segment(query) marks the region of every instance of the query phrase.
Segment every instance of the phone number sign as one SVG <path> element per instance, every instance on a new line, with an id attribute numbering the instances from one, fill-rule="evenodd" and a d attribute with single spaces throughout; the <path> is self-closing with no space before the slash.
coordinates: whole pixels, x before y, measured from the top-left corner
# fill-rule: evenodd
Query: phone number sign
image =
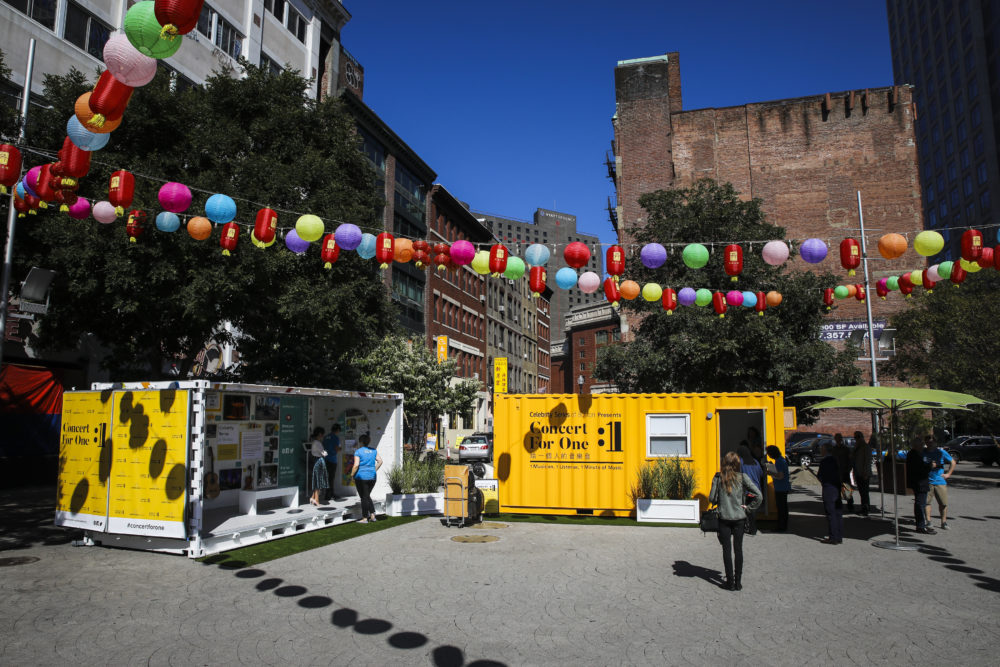
<path id="1" fill-rule="evenodd" d="M 852 333 L 859 330 L 867 333 L 868 329 L 867 321 L 841 321 L 821 325 L 820 339 L 828 341 L 845 340 L 849 339 Z M 887 323 L 886 320 L 873 320 L 873 328 L 876 340 L 879 338 Z"/>

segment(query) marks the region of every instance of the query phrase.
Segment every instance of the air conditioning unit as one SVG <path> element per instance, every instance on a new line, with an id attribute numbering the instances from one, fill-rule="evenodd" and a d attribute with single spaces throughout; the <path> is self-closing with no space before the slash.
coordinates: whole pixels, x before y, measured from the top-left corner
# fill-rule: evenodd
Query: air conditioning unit
<path id="1" fill-rule="evenodd" d="M 508 284 L 512 286 L 514 285 L 514 280 L 510 279 L 508 279 Z"/>
<path id="2" fill-rule="evenodd" d="M 498 311 L 502 313 L 505 312 L 505 306 L 503 305 L 499 305 L 498 307 Z"/>

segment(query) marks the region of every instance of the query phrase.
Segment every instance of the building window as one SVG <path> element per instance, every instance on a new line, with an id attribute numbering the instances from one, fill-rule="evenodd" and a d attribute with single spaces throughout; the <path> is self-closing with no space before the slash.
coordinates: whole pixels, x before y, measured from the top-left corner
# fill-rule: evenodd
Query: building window
<path id="1" fill-rule="evenodd" d="M 984 142 L 982 134 L 977 134 L 973 141 L 973 149 L 975 157 L 980 157 L 984 151 Z"/>
<path id="2" fill-rule="evenodd" d="M 948 166 L 948 178 L 949 182 L 955 181 L 957 177 L 957 167 L 954 162 L 950 162 Z"/>
<path id="3" fill-rule="evenodd" d="M 579 357 L 582 359 L 586 357 L 586 353 L 585 350 L 580 350 L 579 353 Z"/>
<path id="4" fill-rule="evenodd" d="M 265 10 L 273 14 L 278 21 L 284 23 L 284 18 L 285 0 L 264 0 L 264 6 Z"/>
<path id="5" fill-rule="evenodd" d="M 970 166 L 971 162 L 968 150 L 967 148 L 963 148 L 960 152 L 960 163 L 962 169 L 966 169 Z"/>
<path id="6" fill-rule="evenodd" d="M 202 5 L 202 8 L 197 25 L 198 32 L 211 39 L 212 33 L 213 16 L 215 13 L 207 3 Z"/>
<path id="7" fill-rule="evenodd" d="M 234 59 L 238 59 L 241 54 L 243 36 L 236 30 L 234 26 L 220 16 L 217 16 L 217 22 L 214 42 L 218 47 Z"/>
<path id="8" fill-rule="evenodd" d="M 15 9 L 28 16 L 49 29 L 54 31 L 56 7 L 56 0 L 3 0 Z"/>
<path id="9" fill-rule="evenodd" d="M 393 295 L 403 297 L 416 304 L 423 305 L 423 299 L 424 283 L 398 270 L 394 270 L 392 279 Z M 448 314 L 450 319 L 451 314 L 449 310 Z"/>
<path id="10" fill-rule="evenodd" d="M 926 198 L 928 205 L 934 201 L 934 190 L 933 184 L 926 189 Z"/>
<path id="11" fill-rule="evenodd" d="M 301 42 L 305 42 L 307 27 L 308 23 L 301 13 L 300 13 L 290 5 L 286 8 L 287 17 L 286 26 L 291 33 Z"/>
<path id="12" fill-rule="evenodd" d="M 981 124 L 982 118 L 980 108 L 981 107 L 977 104 L 971 108 L 970 113 L 971 123 L 972 127 L 977 127 Z"/>
<path id="13" fill-rule="evenodd" d="M 988 176 L 987 168 L 985 162 L 981 162 L 977 167 L 977 175 L 979 184 L 983 184 L 987 182 Z M 971 183 L 970 185 L 970 192 L 971 190 Z"/>
<path id="14" fill-rule="evenodd" d="M 580 371 L 584 371 L 585 369 L 585 362 L 580 362 L 579 365 L 579 369 Z"/>
<path id="15" fill-rule="evenodd" d="M 983 213 L 986 214 L 990 212 L 991 206 L 991 198 L 990 191 L 986 190 L 981 194 L 980 199 L 980 206 Z"/>
<path id="16" fill-rule="evenodd" d="M 646 458 L 661 457 L 691 457 L 690 436 L 690 414 L 646 414 Z"/>
<path id="17" fill-rule="evenodd" d="M 103 61 L 103 49 L 113 29 L 99 20 L 74 2 L 69 2 L 67 6 L 67 16 L 64 36 L 66 40 L 98 59 Z"/>
<path id="18" fill-rule="evenodd" d="M 279 76 L 284 69 L 275 61 L 262 52 L 260 56 L 260 68 L 265 71 L 274 76 Z"/>
<path id="19" fill-rule="evenodd" d="M 385 172 L 385 163 L 386 151 L 384 147 L 373 135 L 363 128 L 359 126 L 357 129 L 358 133 L 362 140 L 362 151 L 379 171 Z"/>
<path id="20" fill-rule="evenodd" d="M 964 122 L 958 124 L 957 129 L 957 137 L 960 142 L 965 142 L 967 139 L 967 131 L 966 126 Z"/>
<path id="21" fill-rule="evenodd" d="M 950 201 L 952 208 L 957 210 L 961 203 L 960 198 L 959 189 L 955 188 L 950 191 Z"/>

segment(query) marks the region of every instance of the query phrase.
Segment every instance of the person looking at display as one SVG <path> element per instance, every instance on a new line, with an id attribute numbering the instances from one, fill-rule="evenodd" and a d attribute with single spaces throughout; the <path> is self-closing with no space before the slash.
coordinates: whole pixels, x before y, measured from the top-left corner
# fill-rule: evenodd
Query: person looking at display
<path id="1" fill-rule="evenodd" d="M 316 459 L 312 471 L 312 483 L 313 491 L 310 499 L 310 503 L 317 506 L 320 504 L 320 492 L 325 491 L 328 487 L 328 477 L 327 470 L 324 458 L 327 456 L 327 452 L 324 448 L 321 440 L 325 432 L 324 427 L 316 427 L 313 432 L 310 453 Z"/>
<path id="2" fill-rule="evenodd" d="M 367 523 L 376 520 L 374 505 L 370 495 L 375 484 L 377 471 L 382 464 L 382 460 L 375 449 L 370 446 L 370 437 L 367 433 L 361 435 L 359 439 L 360 448 L 355 451 L 352 473 L 361 501 L 362 518 L 358 523 Z"/>
<path id="3" fill-rule="evenodd" d="M 337 473 L 338 456 L 341 449 L 339 434 L 341 430 L 340 423 L 333 423 L 330 432 L 323 440 L 323 445 L 328 454 L 325 456 L 329 480 L 329 486 L 326 491 L 325 499 L 328 503 L 331 500 L 342 500 L 335 495 L 335 480 Z"/>

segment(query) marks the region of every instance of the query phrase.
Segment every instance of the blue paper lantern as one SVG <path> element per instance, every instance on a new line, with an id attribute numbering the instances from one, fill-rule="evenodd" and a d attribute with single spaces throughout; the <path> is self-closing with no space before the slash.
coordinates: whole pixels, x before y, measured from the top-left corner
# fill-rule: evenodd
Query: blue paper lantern
<path id="1" fill-rule="evenodd" d="M 752 308 L 756 306 L 757 302 L 757 297 L 755 293 L 750 291 L 743 291 L 743 306 L 748 308 Z"/>
<path id="2" fill-rule="evenodd" d="M 37 194 L 33 191 L 26 185 L 23 180 L 19 181 L 18 182 L 15 189 L 18 196 L 23 200 L 27 194 L 37 197 Z"/>
<path id="3" fill-rule="evenodd" d="M 541 266 L 546 264 L 550 257 L 550 251 L 544 244 L 531 244 L 526 250 L 524 260 L 529 266 Z"/>
<path id="4" fill-rule="evenodd" d="M 356 246 L 356 250 L 359 256 L 363 259 L 370 259 L 375 256 L 376 246 L 376 236 L 368 233 L 365 233 L 360 236 L 359 242 Z"/>
<path id="5" fill-rule="evenodd" d="M 164 211 L 157 215 L 155 222 L 156 227 L 159 231 L 166 232 L 174 232 L 178 230 L 180 226 L 180 219 L 174 212 Z"/>
<path id="6" fill-rule="evenodd" d="M 572 288 L 577 284 L 578 278 L 576 271 L 572 268 L 568 267 L 563 267 L 558 270 L 556 274 L 556 284 L 562 289 L 567 290 Z"/>
<path id="7" fill-rule="evenodd" d="M 214 194 L 205 202 L 205 212 L 207 217 L 213 222 L 219 224 L 224 224 L 232 221 L 236 214 L 236 204 L 231 197 L 223 194 Z"/>
<path id="8" fill-rule="evenodd" d="M 86 130 L 74 114 L 68 119 L 66 128 L 67 135 L 75 146 L 81 150 L 86 151 L 96 151 L 105 147 L 110 139 L 110 133 L 94 133 Z"/>
<path id="9" fill-rule="evenodd" d="M 658 243 L 647 243 L 641 250 L 640 257 L 644 266 L 651 269 L 655 269 L 660 267 L 665 263 L 667 256 L 666 248 Z"/>

